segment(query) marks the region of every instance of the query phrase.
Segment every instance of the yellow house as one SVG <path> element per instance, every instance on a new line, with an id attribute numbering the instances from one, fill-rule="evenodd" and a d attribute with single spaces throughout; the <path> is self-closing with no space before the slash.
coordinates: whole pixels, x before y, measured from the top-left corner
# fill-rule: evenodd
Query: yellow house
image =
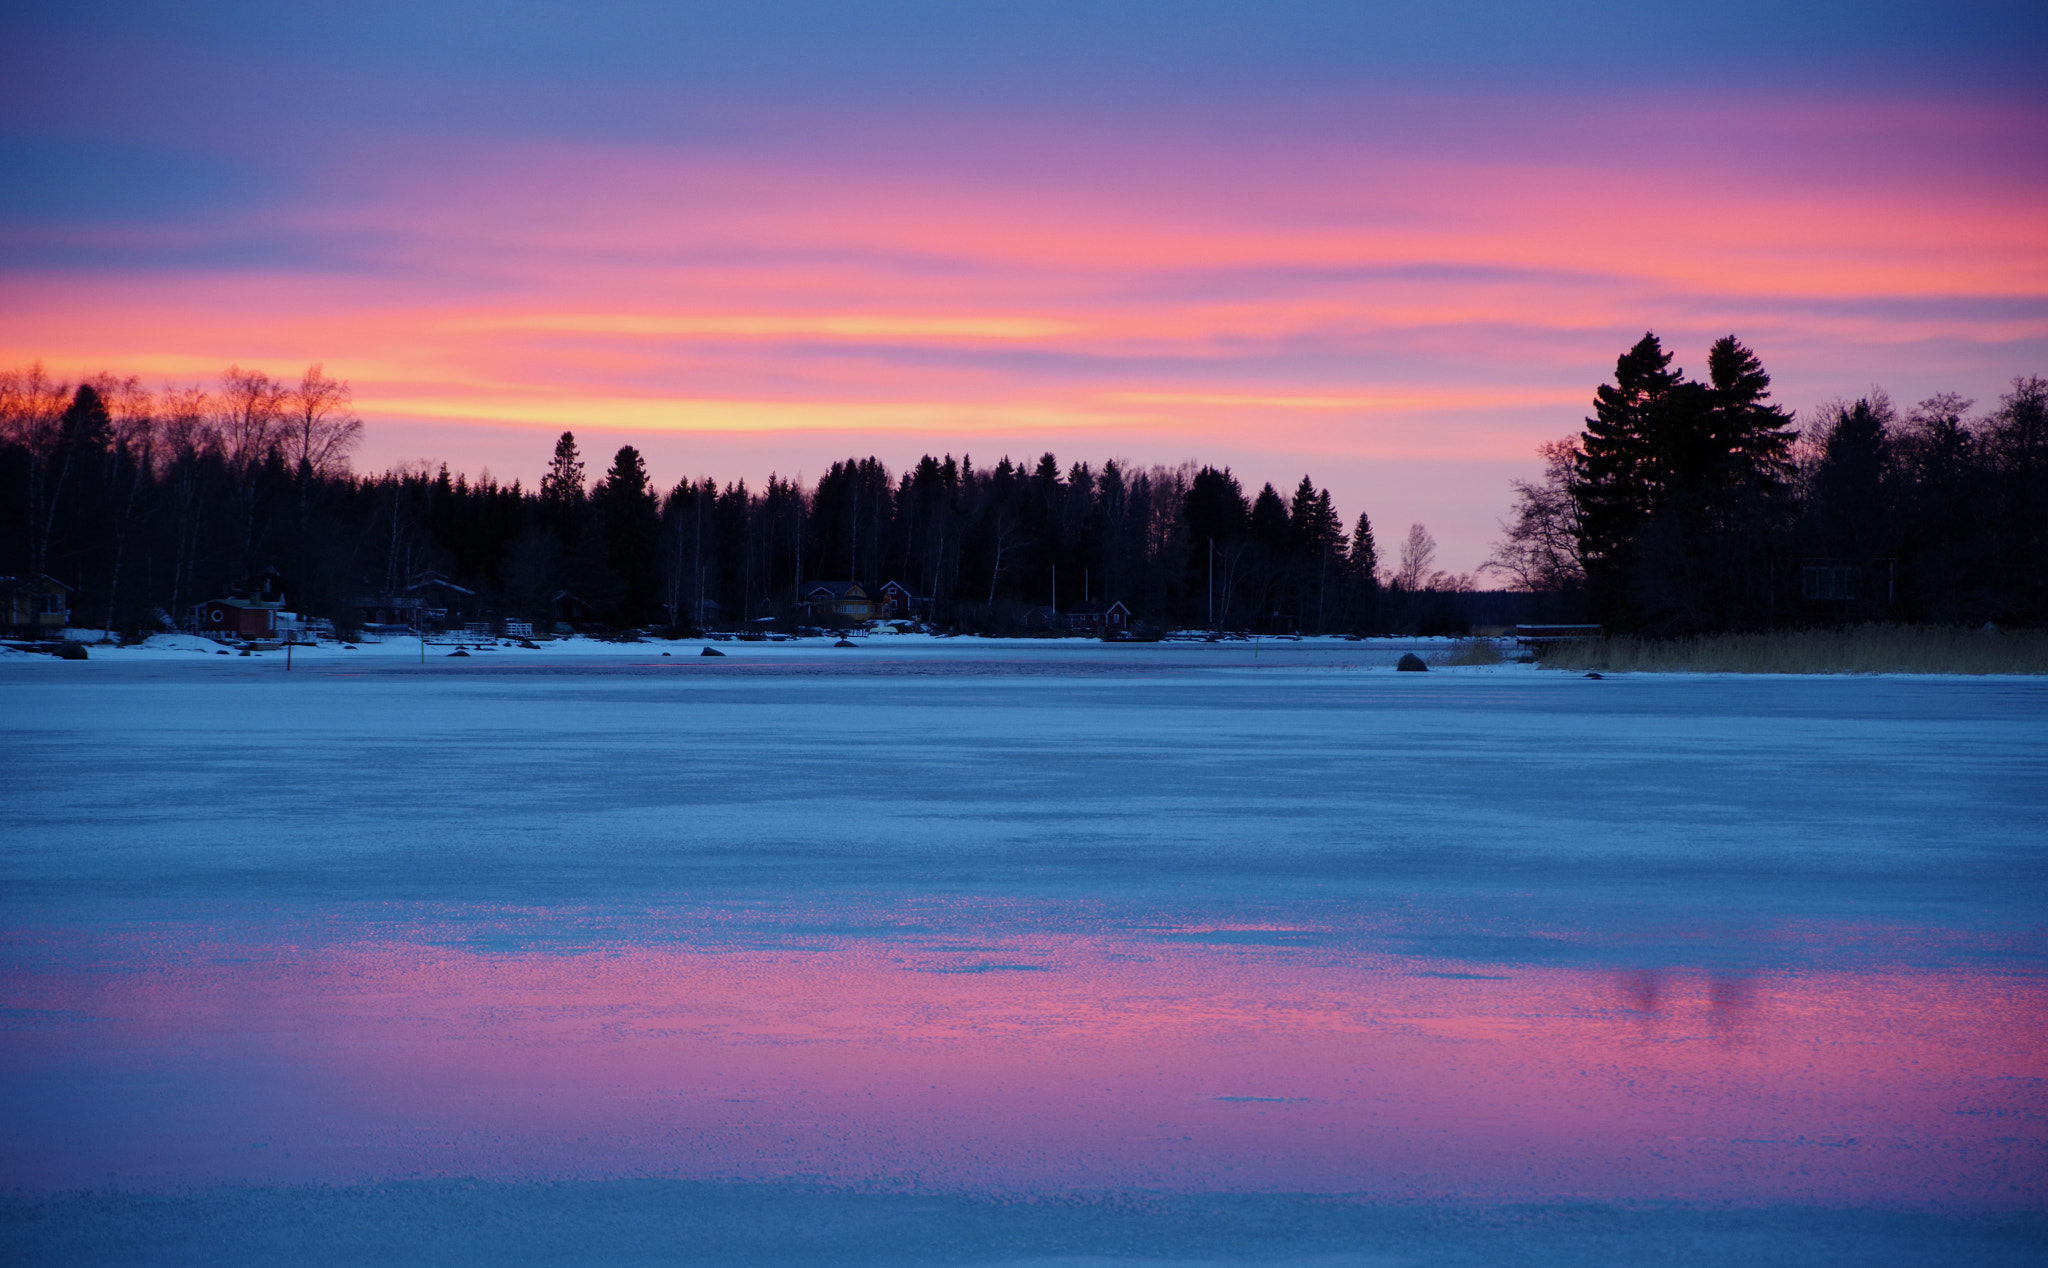
<path id="1" fill-rule="evenodd" d="M 857 582 L 815 581 L 805 585 L 799 592 L 800 602 L 813 618 L 835 616 L 848 620 L 861 621 L 875 618 L 881 614 L 881 602 Z"/>
<path id="2" fill-rule="evenodd" d="M 69 624 L 70 614 L 69 601 L 70 587 L 43 574 L 0 577 L 0 628 L 19 634 L 30 634 L 54 637 Z"/>

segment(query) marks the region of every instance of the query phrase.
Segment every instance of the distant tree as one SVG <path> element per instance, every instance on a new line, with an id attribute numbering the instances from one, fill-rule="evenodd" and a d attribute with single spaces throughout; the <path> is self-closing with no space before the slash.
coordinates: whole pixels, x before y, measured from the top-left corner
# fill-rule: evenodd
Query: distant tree
<path id="1" fill-rule="evenodd" d="M 1710 349 L 1707 403 L 1707 478 L 1722 491 L 1773 496 L 1784 490 L 1791 474 L 1792 415 L 1770 402 L 1770 377 L 1755 354 L 1731 335 L 1718 340 Z"/>
<path id="2" fill-rule="evenodd" d="M 23 470 L 18 499 L 13 499 L 19 515 L 8 532 L 19 532 L 23 546 L 23 563 L 30 572 L 48 571 L 48 540 L 53 478 L 52 463 L 58 455 L 61 420 L 72 400 L 72 386 L 52 378 L 39 362 L 0 375 L 0 436 L 19 457 Z"/>
<path id="3" fill-rule="evenodd" d="M 1376 582 L 1379 571 L 1379 557 L 1372 528 L 1367 513 L 1361 512 L 1355 526 L 1349 550 L 1349 560 L 1353 571 L 1367 580 Z"/>
<path id="4" fill-rule="evenodd" d="M 606 567 L 617 582 L 618 595 L 607 616 L 618 625 L 637 626 L 652 622 L 661 603 L 654 571 L 660 528 L 658 503 L 639 452 L 629 444 L 618 450 L 611 468 L 593 491 L 591 500 L 604 546 Z"/>
<path id="5" fill-rule="evenodd" d="M 54 566 L 50 545 L 67 503 L 67 493 L 73 493 L 72 502 L 79 500 L 71 487 L 85 482 L 112 441 L 113 425 L 103 398 L 91 383 L 79 384 L 58 423 L 55 452 L 48 464 L 50 473 L 32 555 L 42 570 Z"/>
<path id="6" fill-rule="evenodd" d="M 1583 571 L 1595 614 L 1610 626 L 1669 633 L 1768 620 L 1772 599 L 1773 551 L 1787 508 L 1791 417 L 1769 402 L 1769 378 L 1756 356 L 1731 335 L 1718 340 L 1709 351 L 1709 382 L 1689 382 L 1652 332 L 1618 358 L 1614 382 L 1596 389 L 1595 408 L 1573 448 L 1572 469 L 1563 486 L 1571 496 L 1577 563 Z M 1546 511 L 1541 497 L 1522 508 L 1536 515 L 1529 528 L 1540 529 Z"/>
<path id="7" fill-rule="evenodd" d="M 222 451 L 231 470 L 241 477 L 259 468 L 281 444 L 287 399 L 286 388 L 266 373 L 232 366 L 222 374 L 221 386 L 215 400 L 218 411 L 218 429 Z"/>
<path id="8" fill-rule="evenodd" d="M 1195 472 L 1184 495 L 1182 516 L 1188 550 L 1187 575 L 1195 580 L 1194 589 L 1205 622 L 1228 622 L 1237 605 L 1237 583 L 1249 541 L 1250 508 L 1239 482 L 1228 468 L 1204 467 Z"/>
<path id="9" fill-rule="evenodd" d="M 1285 559 L 1291 552 L 1292 543 L 1288 505 L 1271 483 L 1265 483 L 1253 500 L 1247 523 L 1248 531 L 1256 543 L 1275 560 Z"/>
<path id="10" fill-rule="evenodd" d="M 580 505 L 585 495 L 584 469 L 573 433 L 565 430 L 557 440 L 550 463 L 540 482 L 539 495 L 543 507 L 562 513 L 573 507 Z"/>
<path id="11" fill-rule="evenodd" d="M 1574 454 L 1575 469 L 1569 485 L 1575 502 L 1580 558 L 1585 568 L 1595 610 L 1609 623 L 1634 625 L 1634 604 L 1629 584 L 1641 532 L 1660 504 L 1664 473 L 1660 470 L 1671 415 L 1678 411 L 1683 379 L 1654 333 L 1648 333 L 1617 360 L 1614 383 L 1596 388 L 1594 415 L 1586 420 Z"/>
<path id="12" fill-rule="evenodd" d="M 1968 418 L 1973 402 L 1952 392 L 1925 399 L 1910 411 L 1894 439 L 1903 500 L 1901 581 L 1909 619 L 1944 623 L 1982 619 L 1994 569 L 1992 545 L 1999 537 L 1991 528 L 1993 485 Z"/>
<path id="13" fill-rule="evenodd" d="M 1623 579 L 1627 591 L 1618 613 L 1646 632 L 1678 633 L 1767 623 L 1772 606 L 1775 556 L 1786 513 L 1791 416 L 1769 403 L 1769 379 L 1756 356 L 1731 335 L 1716 342 L 1709 352 L 1709 381 L 1703 385 L 1679 380 L 1669 392 L 1654 427 L 1646 519 L 1638 528 Z"/>
<path id="14" fill-rule="evenodd" d="M 1305 626 L 1316 633 L 1324 632 L 1332 611 L 1331 592 L 1342 580 L 1345 569 L 1345 534 L 1329 491 L 1316 489 L 1308 476 L 1304 475 L 1290 502 L 1288 518 L 1297 610 Z"/>
<path id="15" fill-rule="evenodd" d="M 1821 408 L 1812 434 L 1813 460 L 1807 478 L 1806 549 L 1811 554 L 1868 560 L 1892 555 L 1896 543 L 1889 486 L 1894 474 L 1894 430 L 1898 420 L 1889 399 L 1880 390 L 1853 402 L 1837 402 Z"/>
<path id="16" fill-rule="evenodd" d="M 1578 456 L 1573 442 L 1563 439 L 1538 446 L 1545 472 L 1537 481 L 1517 480 L 1511 482 L 1515 503 L 1509 518 L 1501 523 L 1502 535 L 1480 570 L 1507 577 L 1511 588 L 1534 593 L 1575 594 L 1584 587 L 1585 573 L 1579 557 L 1578 504 L 1572 495 L 1571 483 Z"/>
<path id="17" fill-rule="evenodd" d="M 351 388 L 346 382 L 327 377 L 321 364 L 310 365 L 296 386 L 283 391 L 281 404 L 286 462 L 297 476 L 303 493 L 313 477 L 337 475 L 346 470 L 347 455 L 360 440 L 364 424 L 351 412 Z"/>
<path id="18" fill-rule="evenodd" d="M 1401 547 L 1399 565 L 1394 578 L 1395 583 L 1400 589 L 1411 592 L 1426 588 L 1435 574 L 1434 565 L 1437 543 L 1422 523 L 1414 523 Z"/>
<path id="19" fill-rule="evenodd" d="M 2048 625 L 2048 378 L 2029 376 L 2017 378 L 1983 428 L 1983 444 L 1994 492 L 1998 553 L 1995 582 L 2003 597 L 1997 604 L 1997 619 L 2008 624 Z"/>

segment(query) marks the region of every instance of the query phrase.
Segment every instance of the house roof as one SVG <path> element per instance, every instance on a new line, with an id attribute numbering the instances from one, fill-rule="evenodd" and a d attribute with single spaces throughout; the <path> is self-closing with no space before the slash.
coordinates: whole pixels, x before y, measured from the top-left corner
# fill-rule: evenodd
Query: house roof
<path id="1" fill-rule="evenodd" d="M 867 598 L 871 597 L 859 583 L 850 581 L 828 581 L 821 580 L 807 583 L 800 592 L 807 597 L 815 594 L 822 590 L 834 598 Z"/>
<path id="2" fill-rule="evenodd" d="M 440 589 L 473 596 L 476 592 L 453 582 L 444 575 L 437 572 L 427 571 L 416 575 L 405 588 L 409 592 L 430 589 Z"/>
<path id="3" fill-rule="evenodd" d="M 1101 602 L 1097 601 L 1071 606 L 1066 614 L 1070 616 L 1091 615 L 1107 615 L 1114 611 L 1121 610 L 1128 614 L 1130 610 L 1120 601 Z"/>
<path id="4" fill-rule="evenodd" d="M 47 591 L 51 587 L 67 591 L 74 588 L 45 574 L 18 575 L 0 576 L 0 590 L 35 589 Z"/>
<path id="5" fill-rule="evenodd" d="M 241 598 L 217 598 L 204 601 L 196 606 L 203 607 L 227 607 L 248 610 L 256 609 L 271 610 L 282 609 L 284 600 L 265 600 Z"/>

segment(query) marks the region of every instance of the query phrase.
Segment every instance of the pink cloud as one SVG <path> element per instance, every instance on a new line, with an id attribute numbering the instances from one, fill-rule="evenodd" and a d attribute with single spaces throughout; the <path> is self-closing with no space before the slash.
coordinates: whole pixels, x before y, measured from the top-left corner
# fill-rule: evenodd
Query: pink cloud
<path id="1" fill-rule="evenodd" d="M 290 369 L 317 360 L 354 382 L 379 456 L 404 450 L 422 419 L 481 428 L 567 428 L 732 437 L 755 479 L 815 433 L 841 450 L 979 447 L 984 437 L 1093 456 L 1289 455 L 1247 475 L 1290 481 L 1317 460 L 1530 462 L 1534 442 L 1572 430 L 1620 347 L 1653 326 L 1688 358 L 1731 329 L 1756 345 L 1794 406 L 1907 370 L 1901 396 L 1952 387 L 1984 397 L 2048 348 L 2048 230 L 2037 213 L 2043 181 L 1992 161 L 1980 134 L 2024 138 L 2038 120 L 1988 111 L 1906 112 L 1780 103 L 1727 111 L 1668 106 L 1631 118 L 1555 105 L 1487 135 L 1484 111 L 1440 121 L 1440 149 L 1371 129 L 1157 136 L 1130 129 L 866 123 L 778 137 L 747 151 L 499 145 L 450 150 L 371 137 L 379 165 L 344 165 L 298 201 L 242 226 L 321 245 L 301 263 L 259 268 L 40 274 L 17 279 L 0 323 L 0 356 L 192 379 L 235 361 Z M 1473 501 L 1440 485 L 1366 507 L 1367 488 L 1326 476 L 1349 512 L 1430 523 L 1460 567 L 1483 555 L 1492 515 L 1446 524 L 1431 505 Z M 470 466 L 482 446 L 441 455 Z"/>

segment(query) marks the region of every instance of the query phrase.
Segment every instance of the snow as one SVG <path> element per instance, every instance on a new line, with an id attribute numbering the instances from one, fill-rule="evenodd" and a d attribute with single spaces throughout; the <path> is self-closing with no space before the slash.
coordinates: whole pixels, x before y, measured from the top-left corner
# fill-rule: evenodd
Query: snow
<path id="1" fill-rule="evenodd" d="M 715 1263 L 908 1262 L 2032 1262 L 2044 1246 L 2048 683 L 2032 679 L 1571 676 L 1513 664 L 1392 672 L 1407 643 L 1318 640 L 1140 645 L 875 635 L 857 647 L 700 641 L 427 647 L 413 639 L 220 658 L 171 634 L 74 662 L 27 656 L 0 663 L 11 728 L 0 924 L 0 1243 L 21 1260 L 118 1263 L 137 1244 L 165 1262 L 275 1259 L 310 1227 L 327 1262 L 648 1261 L 689 1248 Z"/>

